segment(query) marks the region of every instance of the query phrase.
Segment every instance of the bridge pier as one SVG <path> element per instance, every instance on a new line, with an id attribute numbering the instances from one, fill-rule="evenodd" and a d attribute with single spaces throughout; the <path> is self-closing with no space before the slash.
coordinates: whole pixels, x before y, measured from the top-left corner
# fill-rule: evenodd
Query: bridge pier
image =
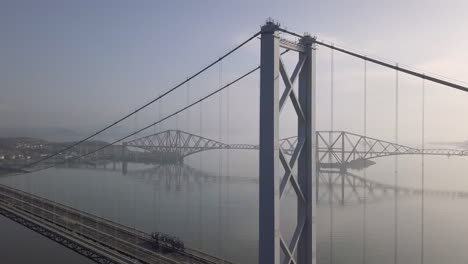
<path id="1" fill-rule="evenodd" d="M 121 159 L 122 161 L 126 160 L 126 156 L 127 144 L 128 144 L 127 142 L 123 142 L 122 145 L 121 155 Z"/>
<path id="2" fill-rule="evenodd" d="M 340 171 L 340 175 L 339 173 L 341 180 L 341 205 L 344 205 L 345 203 L 345 183 L 346 169 L 341 168 Z"/>
<path id="3" fill-rule="evenodd" d="M 126 175 L 128 171 L 127 170 L 128 162 L 125 160 L 123 160 L 122 163 L 122 174 L 125 175 Z"/>

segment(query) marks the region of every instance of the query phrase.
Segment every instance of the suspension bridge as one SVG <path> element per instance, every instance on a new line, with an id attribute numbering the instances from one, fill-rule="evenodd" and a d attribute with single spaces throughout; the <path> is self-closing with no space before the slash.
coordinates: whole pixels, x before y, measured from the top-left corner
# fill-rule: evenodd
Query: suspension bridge
<path id="1" fill-rule="evenodd" d="M 367 136 L 366 117 L 363 134 L 333 130 L 333 110 L 331 116 L 331 129 L 327 131 L 317 131 L 316 118 L 316 49 L 322 47 L 370 63 L 411 76 L 446 87 L 468 92 L 468 88 L 459 84 L 337 47 L 319 40 L 307 34 L 301 35 L 285 29 L 271 21 L 262 26 L 261 30 L 198 72 L 140 107 L 90 135 L 20 168 L 22 172 L 10 177 L 15 177 L 28 173 L 47 173 L 47 169 L 87 159 L 110 159 L 120 150 L 120 159 L 125 162 L 130 156 L 140 152 L 151 155 L 155 160 L 166 159 L 179 164 L 159 165 L 153 168 L 137 171 L 126 171 L 126 176 L 154 182 L 152 175 L 158 175 L 157 182 L 164 176 L 170 184 L 174 178 L 173 174 L 186 175 L 183 179 L 175 180 L 179 187 L 182 181 L 218 181 L 223 180 L 258 184 L 259 199 L 258 224 L 258 263 L 266 264 L 293 263 L 316 263 L 316 206 L 324 195 L 343 204 L 350 194 L 359 202 L 364 202 L 377 193 L 383 194 L 444 195 L 461 198 L 468 197 L 466 192 L 411 188 L 395 184 L 383 183 L 354 174 L 351 170 L 355 163 L 390 156 L 415 155 L 468 156 L 468 151 L 455 149 L 426 149 L 424 143 L 424 124 L 422 147 L 413 147 L 400 144 L 397 135 L 394 142 Z M 5 185 L 0 185 L 0 214 L 98 263 L 232 263 L 229 259 L 188 246 L 181 250 L 160 245 L 156 246 L 151 234 L 109 219 L 88 213 L 80 209 Z M 259 144 L 233 144 L 179 129 L 169 129 L 141 137 L 143 132 L 164 122 L 222 92 L 258 71 L 260 78 L 259 133 Z M 187 84 L 204 72 L 221 62 L 260 36 L 260 64 L 215 90 L 156 120 L 124 136 L 107 143 L 84 148 L 83 145 Z M 207 151 L 242 150 L 257 151 L 259 159 L 259 178 L 225 177 L 205 173 L 183 165 L 185 158 Z M 293 195 L 297 200 L 295 228 L 288 240 L 281 227 L 281 201 Z M 288 103 L 292 106 L 294 117 L 287 117 L 296 121 L 296 135 L 280 139 L 280 117 Z M 297 53 L 297 61 L 290 75 L 283 57 L 287 53 Z M 340 192 L 335 194 L 337 184 Z M 396 128 L 398 136 L 398 118 Z"/>

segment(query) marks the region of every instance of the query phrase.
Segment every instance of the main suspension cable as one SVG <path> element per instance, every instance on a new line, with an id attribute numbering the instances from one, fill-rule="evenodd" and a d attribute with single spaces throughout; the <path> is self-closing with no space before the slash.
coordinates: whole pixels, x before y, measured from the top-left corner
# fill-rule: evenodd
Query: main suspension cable
<path id="1" fill-rule="evenodd" d="M 347 49 L 337 47 L 333 44 L 328 44 L 322 41 L 314 39 L 314 43 L 322 46 L 327 47 L 358 58 L 389 68 L 396 70 L 424 79 L 447 86 L 467 92 L 468 92 L 468 87 L 464 86 L 451 82 L 447 81 L 422 73 L 422 71 L 410 70 L 409 67 L 404 68 L 398 65 L 393 65 L 389 63 L 385 62 L 381 59 L 376 59 L 351 51 Z M 279 31 L 289 34 L 295 37 L 302 38 L 303 36 L 294 32 L 286 30 L 287 29 L 278 28 Z M 449 79 L 457 82 L 467 84 L 465 82 L 433 73 L 430 75 L 439 76 L 445 79 Z"/>
<path id="2" fill-rule="evenodd" d="M 83 143 L 88 140 L 113 127 L 123 121 L 134 115 L 155 102 L 163 98 L 171 93 L 180 87 L 204 72 L 209 69 L 216 64 L 242 47 L 253 39 L 257 37 L 261 32 L 259 31 L 237 46 L 202 69 L 188 78 L 155 98 L 142 106 L 139 107 L 135 110 L 114 122 L 99 130 L 95 132 L 81 140 L 70 145 L 54 153 L 36 161 L 28 164 L 20 169 L 31 167 L 44 161 L 54 157 L 66 151 L 71 149 L 76 146 Z"/>
<path id="3" fill-rule="evenodd" d="M 54 167 L 59 164 L 63 164 L 67 162 L 72 161 L 88 156 L 108 147 L 113 145 L 119 142 L 129 138 L 151 127 L 161 123 L 170 118 L 184 111 L 201 102 L 218 93 L 232 85 L 248 76 L 258 70 L 261 66 L 258 66 L 253 69 L 220 88 L 207 95 L 192 103 L 176 111 L 169 115 L 140 129 L 135 131 L 128 135 L 114 141 L 110 143 L 104 145 L 96 149 L 81 155 L 68 159 L 66 159 L 53 165 L 31 171 L 18 174 L 30 173 L 45 170 Z"/>
<path id="4" fill-rule="evenodd" d="M 415 71 L 404 68 L 398 65 L 393 65 L 389 63 L 384 62 L 380 60 L 374 59 L 370 57 L 359 54 L 345 49 L 336 47 L 332 44 L 329 44 L 316 40 L 313 42 L 322 46 L 327 47 L 346 54 L 351 56 L 365 60 L 385 67 L 392 69 L 427 80 L 463 91 L 468 93 L 468 87 L 457 84 L 447 81 L 425 74 Z"/>

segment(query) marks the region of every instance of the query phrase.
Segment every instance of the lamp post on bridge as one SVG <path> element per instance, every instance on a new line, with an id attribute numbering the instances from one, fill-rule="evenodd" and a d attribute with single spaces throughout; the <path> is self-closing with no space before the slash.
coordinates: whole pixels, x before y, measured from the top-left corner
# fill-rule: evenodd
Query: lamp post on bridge
<path id="1" fill-rule="evenodd" d="M 290 263 L 297 251 L 296 264 L 315 264 L 315 191 L 313 187 L 316 170 L 315 101 L 315 39 L 307 35 L 302 37 L 298 43 L 293 42 L 280 38 L 279 34 L 281 30 L 278 24 L 269 21 L 261 28 L 261 58 L 260 81 L 260 140 L 259 221 L 259 264 L 269 264 Z M 290 160 L 287 160 L 279 145 L 279 116 L 287 99 L 291 101 L 296 111 L 298 122 L 298 141 Z M 298 198 L 297 217 L 297 227 L 288 246 L 281 233 L 280 216 L 280 200 L 287 184 L 291 184 Z M 288 76 L 280 54 L 280 47 L 297 52 L 299 56 L 297 64 L 291 76 Z M 285 85 L 285 89 L 282 95 L 279 94 L 279 85 L 280 75 Z M 297 96 L 292 88 L 297 78 L 299 82 L 299 91 Z M 286 174 L 280 179 L 279 161 L 284 168 Z M 292 175 L 294 166 L 297 166 L 297 181 Z M 283 251 L 285 259 L 281 260 L 281 251 Z"/>

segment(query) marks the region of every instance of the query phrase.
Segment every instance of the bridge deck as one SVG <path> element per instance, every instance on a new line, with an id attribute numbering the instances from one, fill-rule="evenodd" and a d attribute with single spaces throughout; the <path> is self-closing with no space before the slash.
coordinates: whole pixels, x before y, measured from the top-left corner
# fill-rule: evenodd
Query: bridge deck
<path id="1" fill-rule="evenodd" d="M 231 263 L 226 261 L 192 249 L 187 249 L 183 252 L 170 252 L 166 250 L 157 250 L 152 245 L 150 235 L 141 231 L 75 209 L 22 191 L 0 184 L 0 213 L 7 217 L 28 227 L 58 242 L 99 263 L 227 263 Z"/>

